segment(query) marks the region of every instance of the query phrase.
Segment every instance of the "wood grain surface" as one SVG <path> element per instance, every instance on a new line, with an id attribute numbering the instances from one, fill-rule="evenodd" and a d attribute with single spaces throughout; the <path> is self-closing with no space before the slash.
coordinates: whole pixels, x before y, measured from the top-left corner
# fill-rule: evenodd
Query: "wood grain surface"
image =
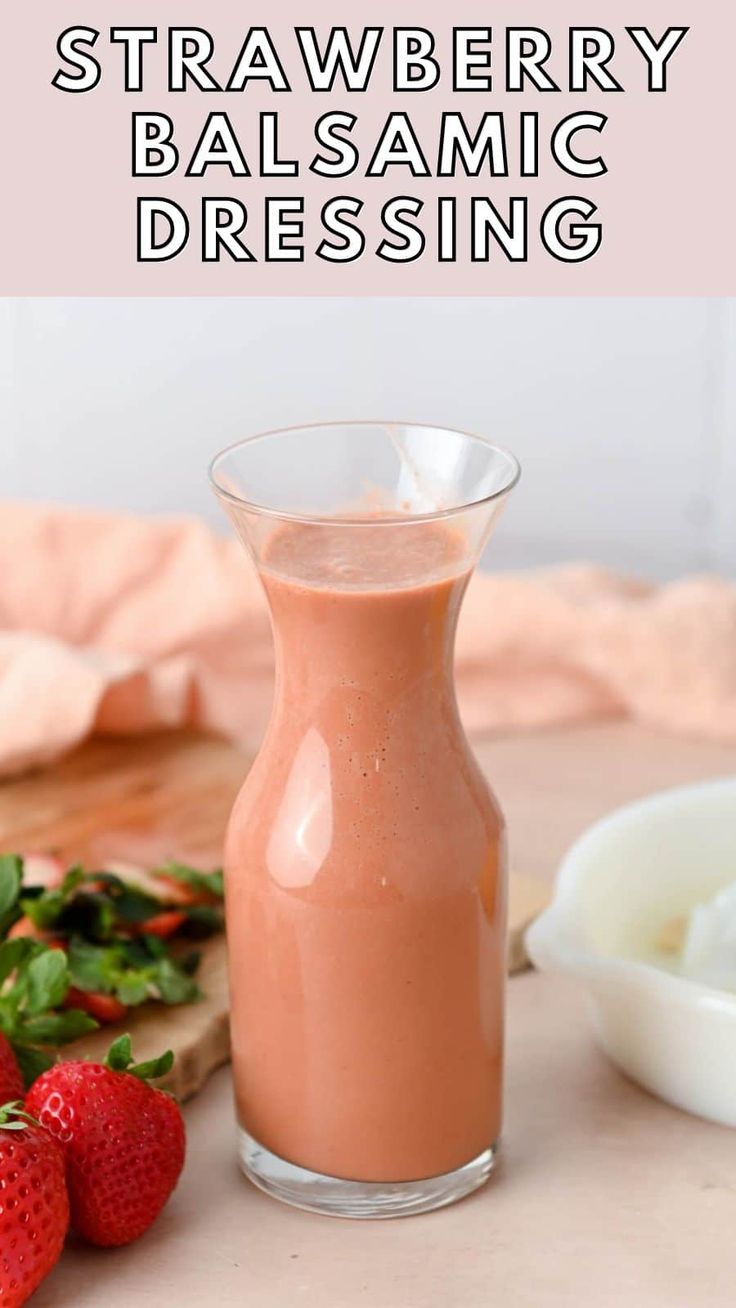
<path id="1" fill-rule="evenodd" d="M 202 736 L 167 733 L 129 739 L 96 738 L 52 768 L 0 785 L 0 850 L 56 853 L 63 859 L 97 869 L 112 859 L 149 867 L 175 857 L 206 868 L 220 864 L 222 837 L 229 810 L 248 767 L 248 759 L 221 741 Z M 122 1028 L 130 1032 L 136 1057 L 143 1061 L 171 1047 L 177 1057 L 171 1075 L 162 1083 L 184 1100 L 196 1092 L 213 1070 L 229 1058 L 228 1008 L 225 941 L 220 937 L 204 944 L 198 979 L 204 996 L 199 1002 L 174 1008 L 152 1003 L 130 1012 Z M 103 1057 L 117 1029 L 107 1027 L 64 1049 L 64 1057 Z"/>
<path id="2" fill-rule="evenodd" d="M 149 867 L 173 858 L 208 868 L 220 864 L 223 834 L 230 808 L 249 766 L 249 758 L 221 740 L 194 734 L 166 733 L 128 739 L 96 738 L 48 770 L 0 785 L 0 851 L 55 852 L 63 859 L 97 869 L 112 860 Z M 196 1092 L 213 1070 L 229 1058 L 228 1005 L 225 941 L 218 939 L 205 943 L 198 979 L 204 996 L 198 1003 L 172 1008 L 152 1003 L 130 1013 L 123 1027 L 131 1033 L 136 1057 L 143 1061 L 171 1047 L 177 1059 L 166 1085 L 184 1100 Z M 513 972 L 527 966 L 522 931 L 546 902 L 548 891 L 543 882 L 514 873 L 510 895 L 509 965 Z M 108 1027 L 67 1048 L 64 1057 L 103 1057 L 114 1031 Z"/>

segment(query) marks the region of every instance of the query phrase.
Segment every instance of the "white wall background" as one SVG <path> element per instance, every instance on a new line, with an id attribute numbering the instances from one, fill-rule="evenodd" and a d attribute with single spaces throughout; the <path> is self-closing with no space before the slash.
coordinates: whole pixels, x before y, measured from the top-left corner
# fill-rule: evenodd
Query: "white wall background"
<path id="1" fill-rule="evenodd" d="M 208 458 L 222 445 L 261 429 L 331 418 L 390 417 L 453 425 L 491 435 L 516 450 L 525 474 L 493 546 L 492 561 L 503 567 L 586 557 L 655 577 L 711 567 L 736 576 L 736 300 L 660 299 L 379 299 L 0 300 L 0 481 L 1 495 L 143 511 L 195 512 L 225 529 L 204 478 Z"/>

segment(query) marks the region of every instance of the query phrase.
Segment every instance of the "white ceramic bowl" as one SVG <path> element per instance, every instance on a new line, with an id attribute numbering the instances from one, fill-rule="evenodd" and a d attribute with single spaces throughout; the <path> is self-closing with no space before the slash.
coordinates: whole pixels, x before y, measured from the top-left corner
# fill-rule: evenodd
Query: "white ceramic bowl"
<path id="1" fill-rule="evenodd" d="M 538 969 L 571 974 L 586 988 L 596 1037 L 610 1058 L 628 1075 L 675 1106 L 721 1123 L 736 1127 L 736 994 L 716 990 L 643 961 L 666 920 L 686 913 L 736 880 L 736 777 L 667 791 L 623 808 L 590 828 L 569 851 L 560 869 L 553 904 L 526 933 L 529 954 Z"/>

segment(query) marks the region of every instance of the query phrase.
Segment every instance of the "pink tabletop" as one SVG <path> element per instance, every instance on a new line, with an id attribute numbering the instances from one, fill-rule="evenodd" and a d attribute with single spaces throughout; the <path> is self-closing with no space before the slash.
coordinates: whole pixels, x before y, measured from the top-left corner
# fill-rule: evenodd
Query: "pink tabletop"
<path id="1" fill-rule="evenodd" d="M 501 1163 L 487 1188 L 454 1208 L 411 1219 L 371 1223 L 329 1219 L 288 1209 L 254 1190 L 235 1169 L 229 1071 L 220 1071 L 188 1108 L 189 1156 L 182 1184 L 158 1224 L 136 1246 L 110 1253 L 73 1246 L 33 1300 L 34 1308 L 173 1308 L 187 1304 L 229 1308 L 432 1308 L 670 1308 L 732 1308 L 736 1278 L 736 1133 L 678 1113 L 624 1080 L 593 1046 L 580 996 L 566 983 L 528 972 L 510 981 L 507 1119 Z M 549 877 L 563 848 L 582 827 L 606 808 L 667 784 L 733 771 L 733 750 L 684 742 L 614 725 L 490 743 L 479 751 L 509 814 L 518 867 Z"/>

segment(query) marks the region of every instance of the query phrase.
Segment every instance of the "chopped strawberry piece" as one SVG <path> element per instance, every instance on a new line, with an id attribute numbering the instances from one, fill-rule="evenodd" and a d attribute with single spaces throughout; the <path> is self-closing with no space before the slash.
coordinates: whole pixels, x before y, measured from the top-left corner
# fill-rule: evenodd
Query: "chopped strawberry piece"
<path id="1" fill-rule="evenodd" d="M 11 939 L 24 937 L 44 942 L 50 948 L 57 949 L 63 952 L 68 952 L 68 942 L 62 938 L 53 936 L 39 927 L 28 917 L 24 915 L 9 930 L 6 938 Z"/>
<path id="2" fill-rule="evenodd" d="M 26 937 L 40 941 L 46 939 L 45 933 L 28 917 L 24 915 L 11 927 L 7 934 L 7 939 L 13 939 L 21 937 Z"/>
<path id="3" fill-rule="evenodd" d="M 121 1021 L 125 1016 L 128 1010 L 126 1006 L 113 996 L 94 992 L 87 992 L 71 987 L 68 992 L 64 1004 L 65 1008 L 79 1009 L 87 1013 L 103 1024 L 111 1024 Z"/>
<path id="4" fill-rule="evenodd" d="M 174 877 L 170 877 L 164 873 L 157 873 L 156 880 L 161 884 L 163 896 L 170 901 L 184 906 L 207 905 L 217 901 L 217 897 L 204 890 L 197 890 Z"/>
<path id="5" fill-rule="evenodd" d="M 23 856 L 23 881 L 25 885 L 43 886 L 48 889 L 58 888 L 63 880 L 66 868 L 62 860 L 52 855 L 33 853 L 27 853 Z"/>
<path id="6" fill-rule="evenodd" d="M 186 914 L 177 910 L 171 909 L 154 915 L 140 924 L 139 930 L 141 934 L 152 935 L 164 939 L 174 934 L 186 922 Z"/>

